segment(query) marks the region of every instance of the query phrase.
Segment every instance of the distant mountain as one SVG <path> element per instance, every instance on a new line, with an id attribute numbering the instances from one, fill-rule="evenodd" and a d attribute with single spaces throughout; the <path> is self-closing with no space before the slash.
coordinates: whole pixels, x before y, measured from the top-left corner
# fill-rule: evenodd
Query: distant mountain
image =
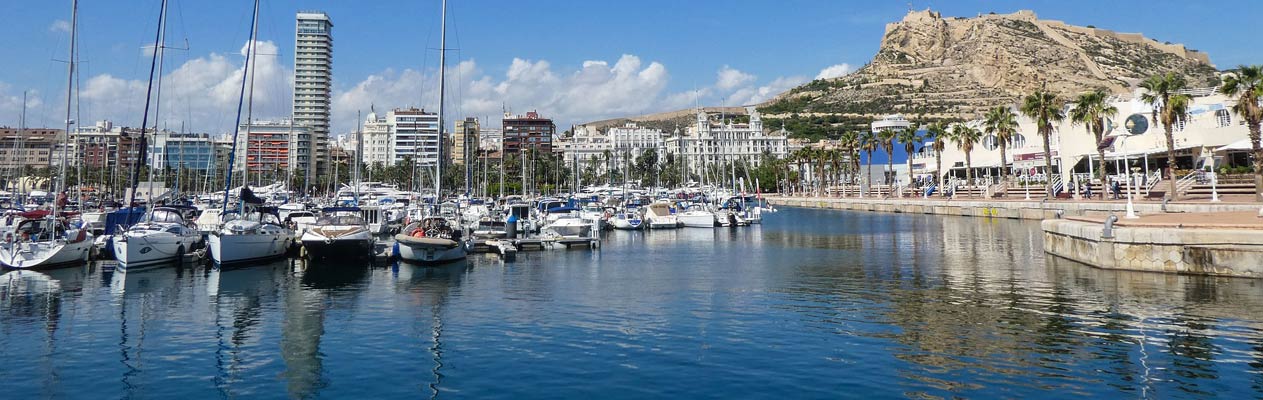
<path id="1" fill-rule="evenodd" d="M 1159 42 L 1136 34 L 1069 25 L 1059 21 L 1038 19 L 1031 10 L 1002 15 L 990 14 L 971 18 L 945 17 L 934 11 L 912 11 L 900 21 L 888 24 L 879 50 L 872 61 L 852 74 L 828 80 L 818 80 L 796 87 L 763 104 L 759 110 L 770 118 L 813 119 L 817 129 L 859 124 L 880 115 L 899 112 L 915 119 L 950 119 L 979 117 L 985 109 L 997 105 L 1015 104 L 1021 97 L 1043 85 L 1066 98 L 1097 87 L 1116 94 L 1130 93 L 1141 81 L 1154 74 L 1174 71 L 1185 76 L 1192 87 L 1212 86 L 1218 83 L 1218 73 L 1206 54 L 1177 44 Z"/>
<path id="2" fill-rule="evenodd" d="M 1021 97 L 1044 85 L 1068 100 L 1089 89 L 1101 88 L 1115 94 L 1129 94 L 1148 76 L 1173 71 L 1185 76 L 1192 88 L 1218 85 L 1218 72 L 1206 54 L 1175 43 L 1155 41 L 1137 33 L 1119 33 L 1090 26 L 1073 26 L 1060 21 L 1038 19 L 1033 11 L 980 15 L 971 18 L 943 17 L 940 13 L 926 10 L 909 12 L 901 21 L 887 24 L 879 51 L 869 63 L 847 76 L 813 81 L 791 89 L 758 106 L 767 128 L 778 129 L 783 125 L 796 137 L 819 138 L 835 135 L 843 130 L 864 129 L 875 117 L 899 112 L 916 121 L 969 119 L 981 116 L 991 106 L 1016 104 Z M 669 131 L 687 126 L 693 120 L 693 109 L 592 122 L 585 125 L 601 129 L 631 121 Z M 722 111 L 731 115 L 745 114 L 740 107 L 725 107 Z M 712 106 L 706 110 L 716 115 L 722 109 Z"/>

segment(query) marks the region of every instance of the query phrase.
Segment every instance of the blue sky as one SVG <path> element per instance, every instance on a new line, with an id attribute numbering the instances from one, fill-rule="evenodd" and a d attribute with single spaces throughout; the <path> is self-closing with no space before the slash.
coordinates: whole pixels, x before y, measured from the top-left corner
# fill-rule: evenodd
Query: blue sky
<path id="1" fill-rule="evenodd" d="M 676 109 L 696 103 L 732 105 L 757 102 L 829 70 L 835 73 L 864 64 L 876 52 L 885 23 L 899 20 L 908 10 L 909 2 L 809 1 L 584 1 L 574 0 L 534 1 L 452 0 L 449 9 L 449 72 L 452 91 L 447 104 L 453 115 L 496 116 L 503 106 L 517 113 L 535 109 L 565 125 L 589 120 Z M 261 9 L 260 48 L 271 55 L 261 56 L 255 92 L 255 117 L 271 118 L 287 116 L 295 10 L 323 10 L 335 20 L 335 73 L 334 124 L 336 134 L 353 130 L 355 111 L 416 105 L 434 108 L 439 23 L 438 0 L 398 1 L 265 0 Z M 1099 1 L 912 1 L 913 9 L 931 7 L 949 17 L 1032 9 L 1042 18 L 1142 34 L 1161 41 L 1179 42 L 1207 52 L 1220 69 L 1243 63 L 1263 63 L 1256 20 L 1263 12 L 1261 2 Z M 168 50 L 162 122 L 169 127 L 188 120 L 196 131 L 221 132 L 230 129 L 251 6 L 249 0 L 172 0 L 167 45 L 190 50 Z M 143 47 L 153 39 L 159 0 L 112 1 L 83 0 L 80 8 L 81 120 L 111 119 L 127 125 L 139 125 L 148 63 Z M 9 1 L 0 2 L 0 60 L 8 60 L 0 72 L 0 125 L 16 126 L 23 90 L 31 90 L 30 125 L 56 125 L 64 108 L 64 64 L 55 60 L 66 58 L 69 1 Z"/>

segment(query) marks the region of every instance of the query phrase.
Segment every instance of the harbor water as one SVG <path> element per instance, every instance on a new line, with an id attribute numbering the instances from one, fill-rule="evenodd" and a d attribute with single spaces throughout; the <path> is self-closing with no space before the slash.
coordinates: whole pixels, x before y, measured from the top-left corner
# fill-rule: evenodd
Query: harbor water
<path id="1" fill-rule="evenodd" d="M 221 271 L 197 265 L 115 273 L 107 264 L 42 272 L 7 272 L 0 279 L 0 391 L 4 398 L 573 398 L 630 399 L 653 398 L 1067 398 L 1084 396 L 1122 398 L 1263 398 L 1263 281 L 1106 271 L 1043 255 L 1038 223 L 994 219 L 850 212 L 785 208 L 753 227 L 606 233 L 600 250 L 522 252 L 512 264 L 483 253 L 449 266 L 310 264 L 296 259 Z"/>

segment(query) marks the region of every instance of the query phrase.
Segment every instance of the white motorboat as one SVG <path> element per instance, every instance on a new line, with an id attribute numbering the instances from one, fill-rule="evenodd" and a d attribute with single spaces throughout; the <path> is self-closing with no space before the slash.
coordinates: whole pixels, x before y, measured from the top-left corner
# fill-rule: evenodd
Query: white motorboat
<path id="1" fill-rule="evenodd" d="M 10 268 L 21 269 L 39 269 L 82 264 L 89 260 L 93 246 L 92 235 L 83 229 L 69 229 L 64 220 L 59 218 L 53 218 L 45 211 L 27 212 L 27 218 L 18 224 L 15 228 L 13 236 L 6 236 L 0 244 L 0 264 Z M 40 212 L 45 215 L 33 215 Z"/>
<path id="2" fill-rule="evenodd" d="M 476 239 L 500 239 L 508 236 L 505 220 L 494 218 L 489 216 L 479 219 L 471 234 Z"/>
<path id="3" fill-rule="evenodd" d="M 218 265 L 224 265 L 244 262 L 268 260 L 284 256 L 292 241 L 292 231 L 282 226 L 274 208 L 258 207 L 253 210 L 247 210 L 245 216 L 233 211 L 223 214 L 223 223 L 221 228 L 209 235 L 207 242 L 212 260 Z"/>
<path id="4" fill-rule="evenodd" d="M 687 210 L 676 215 L 681 223 L 684 227 L 712 228 L 716 226 L 716 214 L 708 210 L 701 204 L 695 204 L 690 206 Z"/>
<path id="5" fill-rule="evenodd" d="M 544 231 L 550 232 L 563 237 L 588 237 L 592 236 L 592 230 L 595 225 L 576 216 L 559 217 L 543 228 Z"/>
<path id="6" fill-rule="evenodd" d="M 362 216 L 359 209 L 355 207 L 337 207 L 322 209 L 322 215 L 311 228 L 305 231 L 300 239 L 307 257 L 312 259 L 333 258 L 354 258 L 371 256 L 375 240 Z"/>
<path id="7" fill-rule="evenodd" d="M 218 231 L 222 223 L 221 216 L 222 210 L 218 208 L 209 208 L 204 210 L 194 222 L 199 232 L 208 235 L 211 233 Z"/>
<path id="8" fill-rule="evenodd" d="M 456 229 L 444 218 L 434 216 L 424 218 L 405 227 L 401 233 L 395 235 L 396 242 L 395 251 L 400 260 L 425 264 L 436 264 L 465 259 L 468 251 L 466 243 L 462 239 L 460 231 Z"/>
<path id="9" fill-rule="evenodd" d="M 643 220 L 638 213 L 632 210 L 626 210 L 614 214 L 612 218 L 612 224 L 615 229 L 624 230 L 638 230 L 642 228 L 643 224 Z"/>
<path id="10" fill-rule="evenodd" d="M 653 203 L 646 207 L 645 216 L 644 218 L 650 229 L 674 229 L 680 226 L 679 220 L 673 211 L 669 203 L 660 201 Z"/>
<path id="11" fill-rule="evenodd" d="M 191 207 L 157 207 L 144 219 L 116 237 L 113 243 L 115 256 L 119 263 L 119 269 L 133 269 L 141 267 L 158 265 L 166 263 L 183 261 L 185 255 L 203 240 L 200 232 L 190 226 L 185 217 L 188 213 L 196 210 Z"/>

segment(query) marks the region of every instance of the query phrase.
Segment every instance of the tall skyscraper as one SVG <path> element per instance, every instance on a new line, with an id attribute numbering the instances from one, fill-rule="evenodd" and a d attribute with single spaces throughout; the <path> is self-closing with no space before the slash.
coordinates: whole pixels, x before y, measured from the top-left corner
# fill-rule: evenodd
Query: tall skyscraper
<path id="1" fill-rule="evenodd" d="M 295 124 L 309 127 L 308 131 L 300 134 L 295 138 L 295 152 L 293 156 L 293 165 L 304 172 L 309 185 L 315 185 L 319 177 L 327 175 L 329 167 L 329 138 L 332 66 L 332 21 L 326 13 L 317 11 L 299 11 L 296 16 L 293 116 Z"/>

